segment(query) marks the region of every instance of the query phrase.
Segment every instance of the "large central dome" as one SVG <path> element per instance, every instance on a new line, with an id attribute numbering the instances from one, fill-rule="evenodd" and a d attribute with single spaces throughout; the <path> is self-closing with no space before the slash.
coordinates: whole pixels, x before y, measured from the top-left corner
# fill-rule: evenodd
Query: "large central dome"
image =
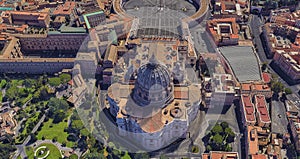
<path id="1" fill-rule="evenodd" d="M 169 75 L 169 70 L 164 66 L 155 62 L 150 62 L 140 67 L 137 73 L 137 79 L 135 83 L 135 86 L 133 94 L 133 98 L 137 104 L 141 106 L 152 105 L 160 105 L 162 108 L 171 99 L 173 99 L 173 87 L 170 74 Z"/>

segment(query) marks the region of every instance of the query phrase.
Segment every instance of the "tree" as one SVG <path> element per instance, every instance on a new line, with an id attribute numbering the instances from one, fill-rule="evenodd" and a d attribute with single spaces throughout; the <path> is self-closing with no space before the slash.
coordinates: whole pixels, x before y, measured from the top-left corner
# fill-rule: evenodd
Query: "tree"
<path id="1" fill-rule="evenodd" d="M 91 133 L 85 128 L 80 130 L 80 134 L 84 136 L 87 136 Z"/>
<path id="2" fill-rule="evenodd" d="M 283 91 L 284 87 L 284 86 L 281 82 L 277 81 L 271 83 L 271 88 L 273 92 L 274 90 L 274 93 L 278 94 L 278 93 Z"/>
<path id="3" fill-rule="evenodd" d="M 78 142 L 78 146 L 82 151 L 83 149 L 83 151 L 87 149 L 88 147 L 87 143 L 84 137 L 80 138 L 80 140 Z"/>
<path id="4" fill-rule="evenodd" d="M 228 128 L 228 123 L 226 122 L 222 122 L 221 125 L 224 131 L 226 128 Z"/>
<path id="5" fill-rule="evenodd" d="M 87 143 L 89 147 L 94 147 L 95 146 L 97 142 L 95 138 L 91 136 L 91 138 L 90 136 L 87 140 Z"/>
<path id="6" fill-rule="evenodd" d="M 69 74 L 64 73 L 60 75 L 59 74 L 60 81 L 64 83 L 65 83 L 71 80 L 71 75 Z"/>
<path id="7" fill-rule="evenodd" d="M 211 146 L 209 145 L 206 146 L 206 151 L 208 152 L 213 150 Z"/>
<path id="8" fill-rule="evenodd" d="M 225 151 L 229 152 L 232 151 L 232 147 L 228 144 L 226 144 Z"/>
<path id="9" fill-rule="evenodd" d="M 218 124 L 217 124 L 213 127 L 212 131 L 214 135 L 221 133 L 223 131 L 222 127 Z"/>
<path id="10" fill-rule="evenodd" d="M 8 82 L 4 79 L 2 79 L 0 83 L 0 89 L 6 88 L 5 87 L 7 83 Z"/>
<path id="11" fill-rule="evenodd" d="M 86 159 L 106 159 L 104 155 L 102 153 L 94 152 L 92 153 L 88 153 L 83 157 Z"/>
<path id="12" fill-rule="evenodd" d="M 9 144 L 4 144 L 0 143 L 0 154 L 1 158 L 10 158 L 11 151 L 12 152 L 16 150 L 16 148 L 15 147 Z"/>
<path id="13" fill-rule="evenodd" d="M 225 129 L 225 134 L 227 135 L 227 139 L 226 139 L 228 143 L 230 143 L 234 141 L 235 134 L 229 127 Z"/>
<path id="14" fill-rule="evenodd" d="M 8 88 L 6 91 L 5 97 L 10 100 L 12 100 L 17 99 L 15 98 L 19 96 L 18 93 L 18 88 L 15 86 L 12 87 Z"/>
<path id="15" fill-rule="evenodd" d="M 34 79 L 30 79 L 26 78 L 23 83 L 23 84 L 26 88 L 30 88 L 36 86 L 37 84 L 35 80 Z"/>
<path id="16" fill-rule="evenodd" d="M 53 118 L 56 115 L 58 115 L 58 117 L 62 117 L 61 111 L 64 115 L 65 113 L 69 108 L 69 107 L 68 103 L 65 100 L 56 98 L 51 98 L 49 101 L 48 105 L 49 109 L 48 116 Z"/>
<path id="17" fill-rule="evenodd" d="M 62 121 L 63 121 L 63 120 L 66 116 L 65 112 L 62 110 L 58 110 L 60 111 L 56 111 L 54 114 L 53 121 L 53 123 L 58 123 Z"/>
<path id="18" fill-rule="evenodd" d="M 139 152 L 135 154 L 134 157 L 134 158 L 139 159 L 149 159 L 150 158 L 148 153 L 144 152 Z"/>
<path id="19" fill-rule="evenodd" d="M 217 145 L 222 145 L 223 139 L 223 137 L 221 135 L 217 134 L 213 136 L 212 141 Z"/>
<path id="20" fill-rule="evenodd" d="M 32 133 L 30 133 L 30 139 L 29 143 L 35 143 L 33 142 L 37 141 L 36 135 Z"/>
<path id="21" fill-rule="evenodd" d="M 68 142 L 69 141 L 75 142 L 77 139 L 78 138 L 74 135 L 73 134 L 69 134 L 67 138 Z"/>
<path id="22" fill-rule="evenodd" d="M 84 128 L 83 122 L 80 120 L 73 120 L 71 124 L 71 127 L 76 130 L 79 131 Z"/>
<path id="23" fill-rule="evenodd" d="M 57 142 L 57 137 L 55 137 L 57 136 L 53 137 L 52 142 Z"/>
<path id="24" fill-rule="evenodd" d="M 61 83 L 61 79 L 58 77 L 52 77 L 54 78 L 49 78 L 49 82 L 50 86 L 55 87 L 59 86 Z"/>
<path id="25" fill-rule="evenodd" d="M 289 88 L 285 88 L 284 90 L 286 94 L 287 95 L 292 94 L 292 90 Z"/>
<path id="26" fill-rule="evenodd" d="M 265 61 L 262 65 L 262 71 L 265 71 L 267 69 L 268 65 L 267 61 L 266 63 Z"/>
<path id="27" fill-rule="evenodd" d="M 49 94 L 46 87 L 42 86 L 44 87 L 42 87 L 36 91 L 35 92 L 33 95 L 33 100 L 31 100 L 35 103 L 42 100 L 48 100 L 49 98 Z"/>

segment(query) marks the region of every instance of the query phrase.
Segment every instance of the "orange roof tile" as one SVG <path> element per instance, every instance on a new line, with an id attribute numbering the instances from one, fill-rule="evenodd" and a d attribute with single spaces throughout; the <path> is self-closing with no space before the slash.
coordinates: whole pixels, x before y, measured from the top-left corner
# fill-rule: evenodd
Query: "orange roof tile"
<path id="1" fill-rule="evenodd" d="M 268 109 L 267 108 L 267 104 L 265 98 L 265 96 L 263 95 L 257 95 L 255 96 L 256 104 L 256 108 L 259 113 L 259 117 L 262 122 L 269 123 L 271 122 L 269 115 Z"/>

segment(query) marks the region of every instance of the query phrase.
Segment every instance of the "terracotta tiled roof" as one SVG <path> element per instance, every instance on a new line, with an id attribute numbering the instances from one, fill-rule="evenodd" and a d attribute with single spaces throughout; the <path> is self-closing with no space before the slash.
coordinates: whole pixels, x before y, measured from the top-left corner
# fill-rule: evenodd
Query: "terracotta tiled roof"
<path id="1" fill-rule="evenodd" d="M 267 159 L 268 158 L 267 155 L 263 154 L 255 154 L 250 156 L 252 157 L 250 158 L 255 159 Z"/>
<path id="2" fill-rule="evenodd" d="M 243 107 L 244 111 L 245 115 L 244 113 L 247 122 L 254 122 L 256 121 L 255 116 L 255 109 L 253 103 L 251 101 L 251 96 L 249 95 L 243 94 L 242 97 Z"/>
<path id="3" fill-rule="evenodd" d="M 256 104 L 256 108 L 258 112 L 259 116 L 259 117 L 262 122 L 269 123 L 271 122 L 269 114 L 267 107 L 267 102 L 266 104 L 265 96 L 261 95 L 257 95 L 255 96 Z"/>
<path id="4" fill-rule="evenodd" d="M 271 77 L 269 73 L 264 73 L 266 72 L 262 73 L 263 81 L 266 83 L 270 83 L 271 81 Z"/>

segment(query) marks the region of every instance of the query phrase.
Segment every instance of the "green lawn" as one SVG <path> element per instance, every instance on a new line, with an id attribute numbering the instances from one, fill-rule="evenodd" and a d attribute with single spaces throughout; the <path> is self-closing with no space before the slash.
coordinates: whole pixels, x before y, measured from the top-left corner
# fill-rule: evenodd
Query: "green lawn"
<path id="1" fill-rule="evenodd" d="M 25 150 L 28 157 L 28 159 L 33 159 L 34 158 L 34 154 L 33 147 L 26 147 Z"/>
<path id="2" fill-rule="evenodd" d="M 20 155 L 16 158 L 18 159 L 22 159 Z"/>
<path id="3" fill-rule="evenodd" d="M 59 150 L 55 145 L 51 144 L 42 144 L 37 147 L 46 146 L 50 151 L 50 152 L 47 158 L 45 159 L 58 159 L 62 158 L 61 155 L 60 151 Z M 33 159 L 34 157 L 34 152 L 32 147 L 26 147 L 26 153 L 28 157 L 28 159 Z"/>
<path id="4" fill-rule="evenodd" d="M 58 159 L 63 158 L 61 156 L 61 152 L 59 150 L 55 145 L 51 144 L 42 144 L 39 146 L 45 146 L 50 150 L 50 154 L 49 155 L 46 159 Z"/>
<path id="5" fill-rule="evenodd" d="M 75 154 L 71 154 L 73 155 L 70 155 L 69 159 L 78 159 L 78 156 Z"/>
<path id="6" fill-rule="evenodd" d="M 41 130 L 41 131 L 38 132 L 37 138 L 38 140 L 42 140 L 43 135 L 46 138 L 44 139 L 48 139 L 52 140 L 53 138 L 57 138 L 57 142 L 61 143 L 66 142 L 66 146 L 68 147 L 72 147 L 74 144 L 74 142 L 71 142 L 67 140 L 68 133 L 63 131 L 65 130 L 63 129 L 67 128 L 67 121 L 68 117 L 67 118 L 61 122 L 56 124 L 54 124 L 52 123 L 53 119 L 50 118 L 47 122 L 44 122 L 44 124 Z M 68 116 L 71 114 L 71 111 L 68 111 Z"/>

